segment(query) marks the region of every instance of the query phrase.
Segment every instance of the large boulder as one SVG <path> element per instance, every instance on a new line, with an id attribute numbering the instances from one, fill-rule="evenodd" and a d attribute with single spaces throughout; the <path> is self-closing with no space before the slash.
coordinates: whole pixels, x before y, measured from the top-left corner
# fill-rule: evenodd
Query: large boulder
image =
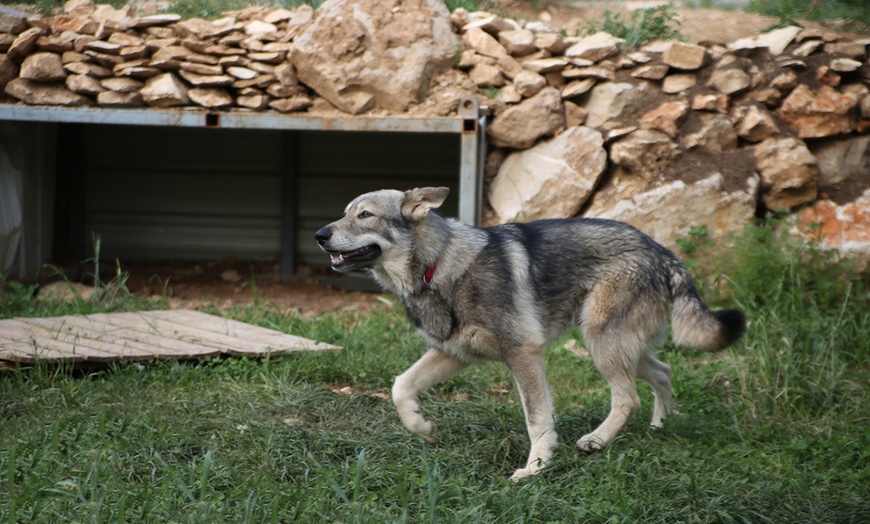
<path id="1" fill-rule="evenodd" d="M 870 181 L 870 135 L 841 138 L 837 138 L 814 142 L 808 145 L 818 164 L 820 180 L 819 185 L 823 187 L 841 183 L 848 180 L 862 178 Z"/>
<path id="2" fill-rule="evenodd" d="M 796 229 L 809 240 L 817 242 L 822 249 L 836 250 L 841 257 L 854 259 L 858 270 L 870 271 L 870 190 L 866 190 L 860 197 L 853 201 L 840 205 L 828 199 L 821 199 L 801 210 L 795 217 Z"/>
<path id="3" fill-rule="evenodd" d="M 490 187 L 489 200 L 495 212 L 495 220 L 499 223 L 574 216 L 586 202 L 607 166 L 607 154 L 603 146 L 603 137 L 598 131 L 587 127 L 572 127 L 553 139 L 543 142 L 528 150 L 511 154 L 502 164 Z"/>
<path id="4" fill-rule="evenodd" d="M 46 52 L 39 52 L 30 55 L 23 60 L 20 71 L 20 77 L 26 79 L 41 82 L 61 82 L 65 80 L 67 74 L 63 67 L 61 58 L 58 54 Z"/>
<path id="5" fill-rule="evenodd" d="M 162 108 L 186 105 L 190 100 L 188 93 L 188 89 L 176 76 L 171 73 L 166 73 L 149 79 L 141 90 L 141 94 L 144 100 L 149 106 Z"/>
<path id="6" fill-rule="evenodd" d="M 508 107 L 496 115 L 488 129 L 489 136 L 495 146 L 523 149 L 530 147 L 541 137 L 553 135 L 556 131 L 565 126 L 565 115 L 561 96 L 559 91 L 551 86 L 541 90 L 534 96 L 525 100 L 518 104 Z"/>
<path id="7" fill-rule="evenodd" d="M 629 223 L 648 234 L 658 242 L 673 250 L 678 248 L 677 240 L 686 237 L 693 226 L 706 226 L 711 239 L 716 240 L 738 233 L 755 218 L 759 180 L 756 175 L 748 175 L 743 186 L 732 187 L 721 173 L 715 172 L 708 177 L 695 181 L 675 180 L 637 192 L 629 197 L 623 197 L 624 191 L 602 191 L 596 194 L 592 203 L 583 216 L 612 219 Z"/>
<path id="8" fill-rule="evenodd" d="M 681 146 L 688 150 L 695 149 L 712 153 L 719 153 L 736 149 L 738 145 L 738 134 L 728 117 L 724 115 L 716 113 L 693 112 L 690 116 L 686 125 L 692 125 L 692 131 L 684 132 L 680 139 Z"/>
<path id="9" fill-rule="evenodd" d="M 627 170 L 634 175 L 646 180 L 652 180 L 658 178 L 669 164 L 679 153 L 679 146 L 666 134 L 660 131 L 643 129 L 632 132 L 611 145 L 610 159 L 613 163 Z"/>
<path id="10" fill-rule="evenodd" d="M 28 104 L 35 105 L 50 105 L 74 107 L 91 105 L 90 100 L 86 97 L 74 92 L 60 84 L 47 84 L 22 78 L 17 78 L 10 81 L 5 87 L 5 93 Z"/>
<path id="11" fill-rule="evenodd" d="M 646 83 L 635 84 L 623 82 L 608 82 L 594 86 L 588 96 L 588 98 L 584 105 L 588 111 L 586 125 L 593 127 L 600 127 L 609 120 L 619 118 L 626 107 L 638 105 L 655 97 L 655 91 Z"/>
<path id="12" fill-rule="evenodd" d="M 404 111 L 410 104 L 419 102 L 428 90 L 430 79 L 438 73 L 449 68 L 457 52 L 459 42 L 452 31 L 444 3 L 436 0 L 362 0 L 351 2 L 340 0 L 328 0 L 318 8 L 313 23 L 296 38 L 292 59 L 300 81 L 343 111 L 356 114 L 378 107 L 394 111 Z"/>
<path id="13" fill-rule="evenodd" d="M 773 138 L 763 141 L 754 148 L 757 170 L 761 177 L 763 190 L 762 195 L 763 202 L 768 209 L 776 211 L 784 211 L 815 200 L 818 188 L 819 172 L 816 159 L 802 140 L 791 137 Z"/>
<path id="14" fill-rule="evenodd" d="M 855 109 L 859 100 L 856 94 L 849 92 L 842 93 L 824 84 L 816 92 L 804 84 L 799 84 L 783 102 L 779 110 L 779 117 L 796 132 L 800 138 L 817 138 L 850 133 L 853 129 L 856 117 Z"/>

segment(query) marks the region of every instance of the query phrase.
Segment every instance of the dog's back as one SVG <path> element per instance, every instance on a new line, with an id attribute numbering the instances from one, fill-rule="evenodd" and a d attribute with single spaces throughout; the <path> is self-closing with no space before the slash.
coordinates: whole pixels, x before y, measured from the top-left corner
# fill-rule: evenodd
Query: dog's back
<path id="1" fill-rule="evenodd" d="M 575 218 L 544 220 L 495 226 L 484 229 L 486 241 L 482 248 L 475 247 L 473 260 L 464 275 L 442 275 L 442 281 L 449 281 L 450 293 L 466 299 L 485 303 L 484 310 L 490 311 L 494 322 L 523 308 L 535 311 L 545 340 L 552 341 L 574 325 L 591 326 L 601 324 L 603 315 L 610 322 L 617 322 L 636 307 L 642 310 L 646 319 L 661 325 L 673 303 L 675 343 L 706 350 L 722 349 L 739 338 L 745 321 L 739 312 L 722 312 L 712 316 L 703 306 L 687 269 L 673 253 L 634 227 L 612 220 Z M 443 256 L 467 256 L 463 244 L 450 242 Z M 456 231 L 470 227 L 451 221 L 451 228 Z M 588 304 L 590 297 L 603 302 Z M 433 214 L 432 220 L 445 220 Z M 522 304 L 531 299 L 535 304 Z"/>

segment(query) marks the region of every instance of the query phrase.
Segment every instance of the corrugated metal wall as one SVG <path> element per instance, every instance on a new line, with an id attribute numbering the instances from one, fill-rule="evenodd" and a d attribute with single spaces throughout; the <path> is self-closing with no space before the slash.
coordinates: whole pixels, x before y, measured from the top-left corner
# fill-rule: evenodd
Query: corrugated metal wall
<path id="1" fill-rule="evenodd" d="M 102 256 L 126 259 L 203 259 L 226 256 L 241 257 L 268 257 L 280 252 L 282 134 L 262 131 L 82 125 L 84 196 L 83 244 L 90 245 L 92 231 L 102 237 Z"/>
<path id="2" fill-rule="evenodd" d="M 438 134 L 331 132 L 301 132 L 298 138 L 297 189 L 299 196 L 297 258 L 306 263 L 324 264 L 324 255 L 312 240 L 316 230 L 341 216 L 347 203 L 361 193 L 386 188 L 403 190 L 423 186 L 443 185 L 451 188 L 451 197 L 441 211 L 448 216 L 456 216 L 458 209 L 460 147 L 458 135 Z"/>
<path id="3" fill-rule="evenodd" d="M 388 187 L 400 189 L 424 185 L 448 185 L 454 193 L 443 211 L 452 217 L 457 212 L 460 141 L 458 135 L 426 133 L 287 131 L 96 125 L 76 125 L 73 134 L 78 142 L 73 179 L 81 180 L 81 206 L 73 206 L 73 221 L 82 224 L 73 231 L 87 255 L 93 232 L 101 235 L 102 256 L 133 260 L 159 259 L 188 260 L 228 257 L 245 258 L 279 258 L 282 252 L 282 226 L 293 225 L 295 261 L 320 265 L 326 261 L 312 239 L 315 230 L 340 215 L 347 202 L 361 192 Z M 292 214 L 292 220 L 281 220 L 284 211 Z"/>

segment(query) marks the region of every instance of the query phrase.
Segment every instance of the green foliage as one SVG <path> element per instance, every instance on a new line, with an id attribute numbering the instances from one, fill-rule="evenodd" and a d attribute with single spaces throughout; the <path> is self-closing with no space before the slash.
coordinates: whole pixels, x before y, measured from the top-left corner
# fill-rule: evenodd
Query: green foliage
<path id="1" fill-rule="evenodd" d="M 323 0 L 257 0 L 253 1 L 247 0 L 174 0 L 166 11 L 178 14 L 185 18 L 194 18 L 213 19 L 220 18 L 224 12 L 240 10 L 253 5 L 274 6 L 292 9 L 304 4 L 317 8 Z"/>
<path id="2" fill-rule="evenodd" d="M 700 269 L 700 264 L 699 257 L 709 252 L 714 246 L 713 240 L 709 238 L 707 225 L 701 225 L 699 226 L 691 226 L 689 230 L 689 238 L 677 238 L 676 242 L 681 249 L 685 264 L 693 273 L 697 273 Z"/>
<path id="3" fill-rule="evenodd" d="M 93 239 L 94 256 L 86 261 L 91 263 L 94 270 L 85 274 L 82 278 L 93 284 L 93 291 L 87 298 L 82 296 L 78 288 L 74 286 L 59 268 L 49 265 L 43 267 L 42 276 L 59 281 L 68 287 L 70 300 L 57 296 L 38 296 L 38 285 L 26 285 L 16 281 L 7 281 L 0 273 L 0 319 L 13 317 L 52 316 L 71 314 L 87 314 L 101 312 L 142 310 L 167 307 L 165 300 L 155 300 L 131 294 L 126 284 L 130 274 L 121 269 L 120 263 L 116 258 L 113 277 L 106 281 L 101 274 L 100 237 L 95 235 Z"/>
<path id="4" fill-rule="evenodd" d="M 655 39 L 679 39 L 683 37 L 675 26 L 679 27 L 678 15 L 672 3 L 653 7 L 633 10 L 628 21 L 620 13 L 614 14 L 609 10 L 605 11 L 603 21 L 590 23 L 587 30 L 591 33 L 598 32 L 605 32 L 625 40 L 622 47 L 629 49 L 637 47 L 648 41 Z"/>
<path id="5" fill-rule="evenodd" d="M 29 0 L 21 2 L 10 0 L 0 0 L 1 4 L 10 4 L 14 6 L 32 5 L 36 12 L 40 13 L 47 16 L 58 14 L 63 12 L 63 8 L 67 0 Z M 93 3 L 113 5 L 114 8 L 119 8 L 130 3 L 126 0 L 102 0 Z"/>
<path id="6" fill-rule="evenodd" d="M 753 416 L 787 416 L 795 419 L 822 417 L 830 410 L 859 414 L 863 408 L 855 403 L 861 398 L 859 382 L 870 367 L 870 342 L 865 338 L 870 322 L 870 292 L 847 261 L 837 261 L 836 253 L 824 251 L 790 236 L 778 233 L 776 228 L 786 228 L 787 223 L 773 227 L 751 227 L 733 249 L 717 255 L 718 269 L 728 276 L 727 288 L 733 301 L 753 315 L 747 345 L 747 358 L 751 358 L 756 372 L 750 375 L 744 370 L 736 370 L 741 387 L 754 398 Z"/>
<path id="7" fill-rule="evenodd" d="M 464 8 L 466 11 L 471 12 L 481 10 L 485 10 L 490 7 L 490 0 L 446 0 L 445 2 L 447 9 L 451 12 L 457 8 Z"/>
<path id="8" fill-rule="evenodd" d="M 576 358 L 564 340 L 553 345 L 547 355 L 561 445 L 551 465 L 535 478 L 513 485 L 506 479 L 525 459 L 528 443 L 518 396 L 507 368 L 496 364 L 477 366 L 422 395 L 424 409 L 439 425 L 439 443 L 432 447 L 406 432 L 386 397 L 393 380 L 426 349 L 393 300 L 377 313 L 341 313 L 308 320 L 263 302 L 230 310 L 228 317 L 344 346 L 344 352 L 294 354 L 270 359 L 216 358 L 193 362 L 120 363 L 101 370 L 79 370 L 41 365 L 0 373 L 0 522 L 486 522 L 866 522 L 870 517 L 870 302 L 865 283 L 836 259 L 771 227 L 750 228 L 727 249 L 713 245 L 701 226 L 684 243 L 707 301 L 713 306 L 742 308 L 751 321 L 747 334 L 734 348 L 712 356 L 666 346 L 661 357 L 672 366 L 680 413 L 666 419 L 664 430 L 646 429 L 652 405 L 650 389 L 641 383 L 642 410 L 612 446 L 594 455 L 579 454 L 572 442 L 601 422 L 610 407 L 606 385 L 590 361 Z M 61 303 L 35 303 L 32 287 L 6 282 L 2 314 L 44 315 L 66 311 Z M 131 308 L 138 305 L 130 295 L 119 294 L 114 307 Z"/>
<path id="9" fill-rule="evenodd" d="M 747 6 L 747 10 L 753 12 L 775 17 L 779 20 L 778 26 L 798 24 L 801 19 L 815 20 L 838 19 L 864 24 L 864 28 L 853 28 L 866 31 L 870 25 L 870 4 L 864 0 L 750 0 Z"/>

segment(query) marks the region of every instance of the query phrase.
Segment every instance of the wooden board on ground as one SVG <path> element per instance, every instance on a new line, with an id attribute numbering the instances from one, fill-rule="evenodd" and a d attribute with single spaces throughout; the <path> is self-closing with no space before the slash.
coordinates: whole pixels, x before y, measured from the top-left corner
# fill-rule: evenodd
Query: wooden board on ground
<path id="1" fill-rule="evenodd" d="M 12 361 L 24 363 L 72 361 L 76 363 L 173 358 L 182 359 L 212 356 L 223 354 L 262 357 L 296 351 L 320 351 L 341 350 L 341 347 L 315 341 L 269 329 L 196 311 L 180 310 L 161 310 L 137 312 L 80 315 L 40 318 L 19 318 L 0 320 L 0 361 Z"/>

